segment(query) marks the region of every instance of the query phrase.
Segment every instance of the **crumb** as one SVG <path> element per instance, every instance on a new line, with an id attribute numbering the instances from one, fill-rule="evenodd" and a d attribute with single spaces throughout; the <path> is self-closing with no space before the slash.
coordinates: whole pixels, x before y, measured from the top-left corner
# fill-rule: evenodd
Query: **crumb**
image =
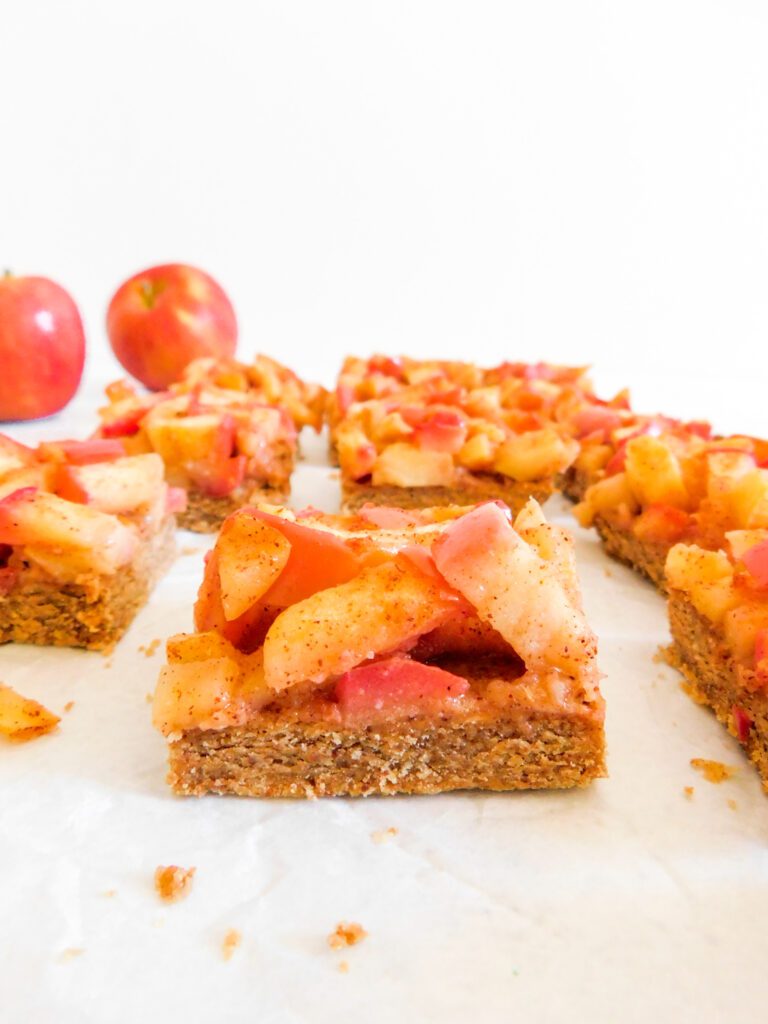
<path id="1" fill-rule="evenodd" d="M 667 663 L 665 647 L 659 646 L 655 652 L 652 656 L 652 660 L 654 664 L 665 664 Z"/>
<path id="2" fill-rule="evenodd" d="M 145 694 L 145 702 L 148 704 L 152 704 L 154 699 L 154 695 L 149 692 Z"/>
<path id="3" fill-rule="evenodd" d="M 738 809 L 738 805 L 735 799 L 728 799 L 727 803 L 729 808 L 733 811 L 735 811 Z"/>
<path id="4" fill-rule="evenodd" d="M 693 798 L 694 792 L 694 786 L 685 786 L 683 790 L 685 797 L 690 800 Z"/>
<path id="5" fill-rule="evenodd" d="M 102 895 L 107 898 L 114 898 L 117 894 L 117 890 L 113 889 L 110 889 L 103 892 Z"/>
<path id="6" fill-rule="evenodd" d="M 386 842 L 389 839 L 397 835 L 398 831 L 396 827 L 388 827 L 388 828 L 375 831 L 370 835 L 374 843 L 379 844 Z"/>
<path id="7" fill-rule="evenodd" d="M 718 761 L 699 758 L 694 758 L 689 762 L 693 768 L 701 773 L 708 782 L 715 784 L 721 783 L 734 775 L 738 769 Z"/>
<path id="8" fill-rule="evenodd" d="M 603 571 L 604 571 L 604 576 L 607 578 L 613 578 L 613 573 L 611 569 L 607 567 L 605 567 Z"/>
<path id="9" fill-rule="evenodd" d="M 155 872 L 154 879 L 155 888 L 161 899 L 167 902 L 173 902 L 187 895 L 194 875 L 196 871 L 195 867 L 187 869 L 172 865 L 174 866 L 158 866 Z"/>
<path id="10" fill-rule="evenodd" d="M 686 695 L 696 703 L 699 704 L 706 704 L 706 700 L 703 696 L 693 685 L 686 681 L 680 682 L 680 687 Z"/>
<path id="11" fill-rule="evenodd" d="M 328 944 L 333 949 L 339 949 L 356 944 L 366 937 L 367 933 L 360 924 L 352 922 L 340 922 L 333 933 L 328 936 Z"/>
<path id="12" fill-rule="evenodd" d="M 65 949 L 59 954 L 58 961 L 61 963 L 67 963 L 80 956 L 85 952 L 84 949 L 75 947 L 70 947 Z"/>
<path id="13" fill-rule="evenodd" d="M 69 701 L 65 704 L 63 709 L 65 713 L 66 713 L 70 712 L 75 705 L 75 701 L 71 700 L 72 701 Z"/>
<path id="14" fill-rule="evenodd" d="M 234 929 L 230 929 L 224 937 L 222 945 L 222 952 L 225 960 L 229 960 L 232 956 L 236 948 L 241 944 L 242 936 L 238 930 Z"/>
<path id="15" fill-rule="evenodd" d="M 183 556 L 188 556 L 196 554 L 203 550 L 203 549 L 197 546 L 187 546 L 182 548 L 181 549 L 180 554 Z"/>
<path id="16" fill-rule="evenodd" d="M 147 658 L 153 657 L 163 640 L 155 638 L 145 646 L 143 645 L 139 647 L 139 652 L 144 653 Z"/>
<path id="17" fill-rule="evenodd" d="M 344 973 L 349 973 L 349 963 L 345 960 L 339 961 L 338 968 L 339 972 Z"/>
<path id="18" fill-rule="evenodd" d="M 111 660 L 107 660 L 106 662 L 105 660 L 104 667 L 109 670 L 112 666 L 112 662 Z"/>
<path id="19" fill-rule="evenodd" d="M 341 475 L 340 470 L 335 470 L 328 473 L 328 479 L 332 480 L 336 480 L 340 479 Z"/>

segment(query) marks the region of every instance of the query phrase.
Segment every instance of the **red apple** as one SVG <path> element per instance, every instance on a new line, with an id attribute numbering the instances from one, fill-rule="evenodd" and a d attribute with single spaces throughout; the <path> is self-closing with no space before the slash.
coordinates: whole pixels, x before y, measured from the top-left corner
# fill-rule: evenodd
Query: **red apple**
<path id="1" fill-rule="evenodd" d="M 74 301 L 65 290 L 51 280 L 41 277 L 17 277 L 6 273 L 0 282 L 0 421 L 27 420 L 48 416 L 60 410 L 71 400 L 78 388 L 83 370 L 85 354 L 85 338 L 81 319 Z"/>
<path id="2" fill-rule="evenodd" d="M 107 314 L 107 330 L 114 353 L 124 368 L 151 390 L 160 390 L 179 379 L 187 365 L 195 359 L 207 356 L 224 357 L 234 355 L 237 338 L 237 325 L 234 310 L 226 294 L 213 278 L 201 270 L 181 264 L 169 264 L 149 269 L 133 276 L 120 287 L 111 300 Z"/>

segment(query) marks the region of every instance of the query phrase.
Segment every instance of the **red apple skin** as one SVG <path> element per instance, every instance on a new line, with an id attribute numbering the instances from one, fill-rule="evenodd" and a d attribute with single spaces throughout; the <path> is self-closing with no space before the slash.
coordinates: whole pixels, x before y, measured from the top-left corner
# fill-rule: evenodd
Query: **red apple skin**
<path id="1" fill-rule="evenodd" d="M 151 390 L 162 390 L 180 378 L 187 365 L 195 359 L 208 356 L 225 357 L 234 355 L 237 341 L 237 321 L 231 302 L 217 282 L 204 271 L 182 264 L 169 264 L 151 268 L 133 276 L 120 286 L 109 304 L 107 315 L 107 332 L 115 355 L 125 369 Z"/>
<path id="2" fill-rule="evenodd" d="M 71 296 L 57 284 L 45 277 L 6 275 L 0 280 L 0 421 L 30 420 L 52 415 L 65 407 L 77 391 L 82 375 L 85 357 L 85 337 L 80 314 Z"/>

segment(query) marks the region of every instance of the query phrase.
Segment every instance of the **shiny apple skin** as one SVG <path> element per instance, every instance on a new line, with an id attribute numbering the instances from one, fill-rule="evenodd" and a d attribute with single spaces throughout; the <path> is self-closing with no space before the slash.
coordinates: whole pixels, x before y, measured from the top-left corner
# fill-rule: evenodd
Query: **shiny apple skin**
<path id="1" fill-rule="evenodd" d="M 199 269 L 184 264 L 168 264 L 151 268 L 135 275 L 122 284 L 111 300 L 107 314 L 107 331 L 112 348 L 118 360 L 129 373 L 151 390 L 162 390 L 181 377 L 186 366 L 195 359 L 208 356 L 223 357 L 235 355 L 238 329 L 234 309 L 224 290 L 211 276 Z"/>
<path id="2" fill-rule="evenodd" d="M 82 375 L 85 357 L 85 338 L 82 321 L 76 304 L 66 290 L 49 279 L 37 276 L 16 276 L 8 274 L 0 278 L 0 421 L 32 420 L 52 415 L 65 407 L 77 391 Z"/>

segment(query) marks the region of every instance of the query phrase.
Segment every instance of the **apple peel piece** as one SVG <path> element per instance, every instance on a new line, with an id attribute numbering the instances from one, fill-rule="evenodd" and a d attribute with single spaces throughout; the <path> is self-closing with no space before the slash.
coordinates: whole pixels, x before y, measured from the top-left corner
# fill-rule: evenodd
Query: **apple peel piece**
<path id="1" fill-rule="evenodd" d="M 403 657 L 394 657 L 356 667 L 343 675 L 336 684 L 335 695 L 344 719 L 357 717 L 369 721 L 379 712 L 396 713 L 402 716 L 418 714 L 459 699 L 470 690 L 470 686 L 467 680 L 450 672 Z"/>

